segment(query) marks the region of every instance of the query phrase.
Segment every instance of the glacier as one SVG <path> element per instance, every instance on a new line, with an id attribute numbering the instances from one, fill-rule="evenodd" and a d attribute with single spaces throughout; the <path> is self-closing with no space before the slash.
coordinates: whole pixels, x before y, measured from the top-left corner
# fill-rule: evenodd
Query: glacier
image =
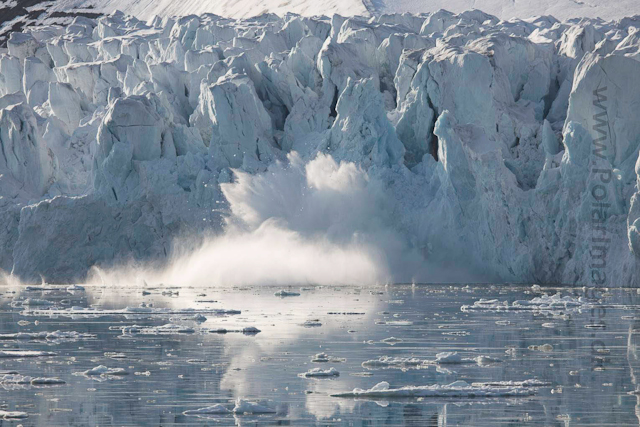
<path id="1" fill-rule="evenodd" d="M 623 286 L 640 284 L 640 147 L 638 116 L 640 61 L 640 16 L 607 21 L 597 18 L 558 20 L 550 16 L 504 20 L 475 9 L 455 14 L 442 10 L 432 13 L 318 17 L 270 14 L 234 19 L 210 14 L 154 17 L 145 21 L 119 11 L 95 19 L 79 16 L 67 25 L 36 25 L 12 32 L 0 56 L 0 269 L 26 281 L 70 282 L 84 280 L 92 267 L 144 266 L 158 268 L 181 259 L 170 280 L 204 280 L 188 270 L 205 270 L 215 263 L 227 265 L 207 274 L 214 281 L 262 282 L 261 269 L 280 268 L 276 282 L 438 281 L 483 281 Z M 291 272 L 281 265 L 294 260 L 312 273 Z"/>

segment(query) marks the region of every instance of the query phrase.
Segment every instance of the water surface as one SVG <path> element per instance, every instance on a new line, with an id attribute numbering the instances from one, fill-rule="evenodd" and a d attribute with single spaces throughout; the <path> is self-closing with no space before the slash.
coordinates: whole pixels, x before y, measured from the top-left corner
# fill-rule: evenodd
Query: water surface
<path id="1" fill-rule="evenodd" d="M 71 425 L 128 426 L 161 425 L 424 426 L 464 425 L 483 426 L 540 425 L 639 425 L 640 405 L 636 375 L 640 367 L 640 311 L 636 289 L 596 290 L 494 286 L 433 286 L 405 285 L 358 287 L 290 287 L 284 289 L 301 295 L 284 297 L 273 295 L 282 288 L 260 287 L 219 289 L 167 287 L 149 288 L 86 286 L 84 291 L 46 285 L 43 289 L 10 288 L 0 294 L 0 334 L 76 331 L 85 334 L 77 337 L 3 336 L 0 349 L 54 352 L 40 357 L 0 357 L 0 369 L 31 377 L 58 378 L 66 383 L 54 386 L 3 383 L 0 387 L 2 410 L 26 412 L 26 418 L 0 420 L 0 425 L 46 426 Z M 458 382 L 522 381 L 536 378 L 547 385 L 534 388 L 531 396 L 495 398 L 436 398 L 374 399 L 339 398 L 331 395 L 357 388 L 368 389 L 385 380 L 393 388 Z M 588 305 L 548 310 L 461 310 L 482 298 L 510 303 L 558 292 L 564 296 L 587 297 Z M 482 355 L 500 360 L 495 363 L 427 364 L 381 368 L 362 364 L 385 356 L 433 361 L 440 352 L 456 352 L 466 360 Z M 263 402 L 276 413 L 260 415 L 189 415 L 190 411 L 220 403 L 232 408 L 237 398 Z M 332 368 L 340 372 L 339 377 L 315 379 L 299 376 L 313 368 Z M 125 375 L 87 375 L 82 373 L 102 365 Z M 311 362 L 316 353 L 327 353 L 330 362 Z M 171 323 L 174 329 L 156 329 Z"/>

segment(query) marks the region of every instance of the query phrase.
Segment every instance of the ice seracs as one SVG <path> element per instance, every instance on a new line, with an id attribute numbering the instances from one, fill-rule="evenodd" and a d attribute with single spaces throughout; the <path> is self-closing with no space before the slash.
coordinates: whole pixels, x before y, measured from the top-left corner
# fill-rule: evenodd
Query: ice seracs
<path id="1" fill-rule="evenodd" d="M 0 229 L 0 268 L 24 279 L 67 282 L 84 278 L 93 265 L 108 267 L 134 262 L 167 262 L 175 255 L 175 239 L 233 228 L 256 230 L 265 223 L 277 225 L 305 239 L 325 235 L 330 243 L 364 242 L 383 254 L 380 268 L 394 281 L 416 277 L 405 265 L 447 265 L 446 277 L 420 277 L 425 281 L 503 281 L 627 285 L 640 279 L 640 207 L 636 111 L 639 37 L 633 20 L 608 21 L 592 19 L 560 21 L 550 17 L 503 20 L 476 10 L 459 13 L 440 11 L 423 14 L 315 17 L 262 15 L 246 21 L 208 15 L 142 20 L 119 12 L 93 19 L 77 17 L 65 26 L 32 27 L 12 34 L 0 59 L 0 214 L 7 227 Z M 345 197 L 348 217 L 312 217 L 322 203 L 301 194 L 296 175 L 275 173 L 311 165 L 320 168 L 331 164 L 355 178 L 334 191 L 350 195 L 350 188 L 375 193 L 375 200 Z M 591 211 L 594 188 L 605 198 L 606 216 Z M 594 230 L 609 243 L 594 250 L 590 244 Z M 325 174 L 305 183 L 316 189 L 323 186 Z M 250 210 L 270 213 L 250 224 Z M 592 272 L 590 256 L 595 253 L 602 267 Z M 370 211 L 365 222 L 359 215 L 364 207 Z M 339 212 L 326 198 L 324 208 Z M 242 201 L 254 194 L 254 205 Z M 288 214 L 298 207 L 296 221 Z"/>

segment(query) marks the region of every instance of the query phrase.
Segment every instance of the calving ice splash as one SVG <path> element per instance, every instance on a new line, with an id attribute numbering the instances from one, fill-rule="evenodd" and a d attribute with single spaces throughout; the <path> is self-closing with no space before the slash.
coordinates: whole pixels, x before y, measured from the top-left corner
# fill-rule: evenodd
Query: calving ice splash
<path id="1" fill-rule="evenodd" d="M 68 26 L 38 25 L 11 34 L 0 60 L 0 215 L 7 226 L 0 231 L 0 268 L 21 279 L 66 282 L 84 279 L 93 266 L 105 276 L 120 273 L 183 283 L 350 283 L 411 281 L 444 282 L 485 281 L 623 286 L 636 284 L 639 276 L 638 127 L 634 106 L 639 96 L 637 19 L 561 21 L 549 16 L 505 21 L 477 10 L 456 14 L 442 10 L 422 15 L 399 14 L 343 17 L 262 16 L 239 20 L 211 15 L 156 18 L 146 22 L 119 12 L 92 19 L 77 16 Z M 600 203 L 604 212 L 594 217 L 593 203 Z"/>
<path id="2" fill-rule="evenodd" d="M 268 167 L 267 171 L 255 174 L 234 170 L 235 178 L 232 183 L 222 183 L 221 189 L 232 214 L 226 218 L 225 234 L 205 239 L 195 251 L 190 250 L 172 260 L 168 268 L 144 270 L 133 268 L 122 275 L 121 279 L 126 281 L 137 274 L 148 282 L 178 283 L 182 285 L 232 284 L 237 285 L 270 284 L 368 284 L 411 280 L 413 275 L 426 269 L 420 264 L 424 262 L 414 248 L 410 247 L 408 238 L 394 226 L 392 198 L 378 179 L 370 177 L 364 170 L 350 162 L 337 163 L 330 155 L 320 154 L 306 163 L 297 152 L 291 152 L 286 161 L 278 161 Z M 100 271 L 101 280 L 114 273 Z"/>

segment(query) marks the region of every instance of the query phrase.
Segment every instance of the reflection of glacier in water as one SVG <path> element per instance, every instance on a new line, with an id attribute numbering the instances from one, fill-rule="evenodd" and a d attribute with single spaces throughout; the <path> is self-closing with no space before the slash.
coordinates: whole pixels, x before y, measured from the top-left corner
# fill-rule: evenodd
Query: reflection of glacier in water
<path id="1" fill-rule="evenodd" d="M 236 425 L 413 425 L 417 426 L 522 424 L 535 425 L 637 425 L 640 409 L 637 395 L 639 362 L 637 291 L 621 289 L 609 293 L 567 289 L 473 286 L 396 286 L 380 287 L 285 287 L 292 296 L 283 299 L 281 288 L 261 287 L 201 289 L 89 287 L 84 291 L 53 287 L 10 290 L 1 295 L 0 334 L 7 357 L 0 358 L 0 387 L 5 411 L 27 413 L 19 422 L 25 426 L 78 425 L 166 425 L 191 424 Z M 508 307 L 543 301 L 542 309 L 462 311 L 462 305 L 471 306 L 482 299 Z M 409 386 L 435 386 L 402 396 L 392 391 Z M 320 371 L 338 371 L 339 375 L 320 377 L 299 375 L 316 369 Z M 404 363 L 374 364 L 364 362 L 385 358 Z M 41 357 L 20 357 L 17 351 L 42 353 Z M 49 340 L 44 332 L 53 332 L 68 339 Z M 549 309 L 549 301 L 561 301 L 566 306 Z M 352 393 L 353 389 L 373 390 L 377 393 Z M 556 295 L 555 300 L 541 297 L 545 293 Z"/>

